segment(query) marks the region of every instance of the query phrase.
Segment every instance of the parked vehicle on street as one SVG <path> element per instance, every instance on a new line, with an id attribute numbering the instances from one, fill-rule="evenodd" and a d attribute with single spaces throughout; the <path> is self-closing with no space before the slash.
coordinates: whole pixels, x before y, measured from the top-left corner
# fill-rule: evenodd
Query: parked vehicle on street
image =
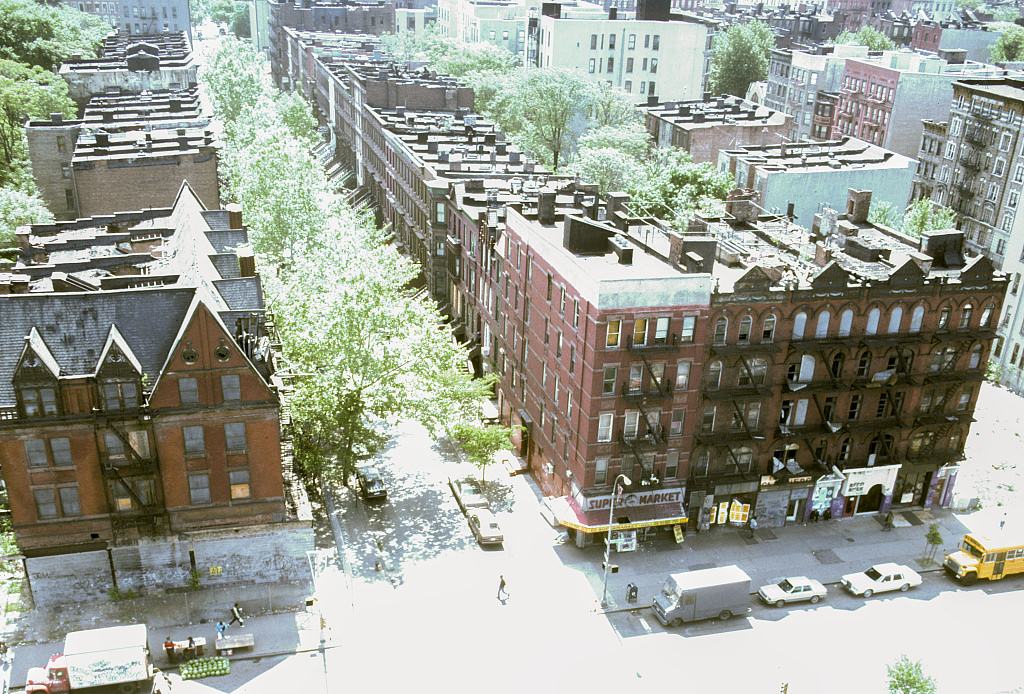
<path id="1" fill-rule="evenodd" d="M 659 593 L 654 596 L 651 606 L 655 615 L 665 626 L 678 626 L 682 623 L 716 617 L 723 620 L 729 619 L 735 614 L 748 613 L 750 596 L 750 577 L 738 566 L 725 566 L 670 574 Z"/>
<path id="2" fill-rule="evenodd" d="M 1010 536 L 1000 534 L 997 538 L 968 534 L 964 537 L 958 550 L 945 556 L 944 567 L 949 574 L 963 585 L 971 585 L 981 578 L 992 580 L 997 580 L 1006 576 L 1024 572 L 1024 537 L 1018 535 Z"/>
<path id="3" fill-rule="evenodd" d="M 922 584 L 922 578 L 917 572 L 904 565 L 892 563 L 883 563 L 875 565 L 863 572 L 845 575 L 841 578 L 841 583 L 851 594 L 869 597 L 875 593 L 897 590 L 904 591 Z"/>
<path id="4" fill-rule="evenodd" d="M 758 592 L 759 597 L 767 604 L 781 607 L 791 602 L 808 601 L 816 603 L 826 596 L 827 590 L 819 581 L 800 576 L 784 578 L 778 582 L 769 584 L 761 587 Z"/>
<path id="5" fill-rule="evenodd" d="M 63 653 L 51 656 L 46 666 L 30 668 L 26 675 L 25 694 L 54 694 L 60 692 L 80 692 L 92 694 L 150 694 L 170 691 L 170 683 L 164 675 L 150 663 L 146 624 L 138 624 L 72 632 L 66 635 Z"/>
<path id="6" fill-rule="evenodd" d="M 489 509 L 489 505 L 485 497 L 478 481 L 471 477 L 465 477 L 461 478 L 448 478 L 449 485 L 462 512 L 467 513 L 469 508 L 480 508 Z"/>
<path id="7" fill-rule="evenodd" d="M 371 463 L 366 463 L 358 466 L 357 471 L 357 482 L 362 495 L 367 499 L 382 499 L 387 497 L 387 488 L 377 467 Z"/>
<path id="8" fill-rule="evenodd" d="M 470 527 L 479 544 L 502 544 L 504 539 L 502 530 L 495 516 L 490 510 L 481 508 L 470 508 L 468 515 L 468 522 Z"/>

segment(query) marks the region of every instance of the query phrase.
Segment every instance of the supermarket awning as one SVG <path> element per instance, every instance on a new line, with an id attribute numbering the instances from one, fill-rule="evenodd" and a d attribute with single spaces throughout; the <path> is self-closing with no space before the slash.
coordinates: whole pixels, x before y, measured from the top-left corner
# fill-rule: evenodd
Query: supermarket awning
<path id="1" fill-rule="evenodd" d="M 625 523 L 616 522 L 614 526 L 616 530 L 625 530 L 668 525 L 685 524 L 687 520 L 682 502 L 658 503 L 641 506 L 615 506 L 615 520 L 625 518 L 629 520 Z M 549 500 L 549 505 L 556 519 L 561 525 L 587 533 L 602 533 L 607 531 L 609 518 L 609 510 L 583 511 L 571 497 L 565 496 Z"/>

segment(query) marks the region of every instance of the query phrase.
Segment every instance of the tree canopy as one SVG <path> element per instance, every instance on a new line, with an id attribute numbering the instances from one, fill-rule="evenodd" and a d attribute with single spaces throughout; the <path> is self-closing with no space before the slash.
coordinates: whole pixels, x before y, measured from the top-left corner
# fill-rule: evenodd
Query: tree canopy
<path id="1" fill-rule="evenodd" d="M 250 13 L 250 8 L 248 3 L 235 3 L 234 11 L 230 23 L 232 33 L 239 38 L 251 38 Z"/>
<path id="2" fill-rule="evenodd" d="M 516 55 L 502 47 L 487 43 L 468 43 L 441 36 L 436 24 L 427 26 L 423 32 L 404 31 L 392 34 L 385 34 L 381 38 L 390 56 L 398 63 L 415 62 L 427 62 L 439 73 L 456 77 L 463 77 L 477 73 L 506 73 L 518 66 L 519 60 Z"/>
<path id="3" fill-rule="evenodd" d="M 755 21 L 750 23 L 732 25 L 727 30 L 716 35 L 714 41 L 710 83 L 712 92 L 716 94 L 729 94 L 744 97 L 750 84 L 767 78 L 770 51 L 775 47 L 775 38 L 770 27 L 765 22 Z"/>
<path id="4" fill-rule="evenodd" d="M 990 48 L 990 54 L 993 62 L 1006 62 L 1020 60 L 1024 54 L 1024 27 L 1014 24 L 1001 25 L 1002 29 L 1000 36 Z"/>
<path id="5" fill-rule="evenodd" d="M 866 46 L 871 51 L 895 50 L 896 46 L 894 42 L 884 34 L 877 30 L 869 26 L 865 26 L 854 33 L 845 30 L 838 35 L 835 41 L 836 44 L 849 44 Z"/>
<path id="6" fill-rule="evenodd" d="M 628 190 L 636 213 L 669 221 L 674 227 L 686 229 L 695 211 L 717 213 L 732 186 L 732 181 L 727 173 L 719 172 L 711 162 L 695 163 L 689 154 L 678 148 L 664 149 L 655 149 L 644 165 L 640 174 Z"/>
<path id="7" fill-rule="evenodd" d="M 900 223 L 902 232 L 918 239 L 926 231 L 954 228 L 956 220 L 956 215 L 950 208 L 934 203 L 930 199 L 921 198 L 912 203 L 906 211 Z"/>
<path id="8" fill-rule="evenodd" d="M 111 28 L 97 17 L 85 13 L 64 4 L 49 5 L 31 0 L 0 0 L 0 57 L 52 71 L 72 55 L 95 56 L 102 39 L 111 32 Z"/>
<path id="9" fill-rule="evenodd" d="M 912 661 L 904 653 L 895 663 L 887 666 L 888 682 L 888 687 L 890 694 L 934 694 L 937 685 L 933 678 L 924 674 L 921 664 L 917 661 Z"/>
<path id="10" fill-rule="evenodd" d="M 18 226 L 28 224 L 52 222 L 53 217 L 44 204 L 35 194 L 31 194 L 9 187 L 0 188 L 0 248 L 7 248 L 15 245 L 15 232 Z"/>

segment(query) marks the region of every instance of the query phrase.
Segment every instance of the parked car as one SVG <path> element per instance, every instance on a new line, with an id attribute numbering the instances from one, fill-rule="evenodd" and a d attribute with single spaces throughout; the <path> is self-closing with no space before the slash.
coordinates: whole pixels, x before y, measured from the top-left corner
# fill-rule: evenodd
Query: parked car
<path id="1" fill-rule="evenodd" d="M 455 479 L 449 478 L 449 485 L 462 512 L 467 513 L 468 508 L 481 508 L 488 509 L 489 506 L 478 481 L 471 477 L 464 477 Z"/>
<path id="2" fill-rule="evenodd" d="M 387 494 L 387 488 L 377 467 L 371 463 L 359 465 L 357 471 L 357 482 L 360 490 L 365 499 L 379 499 L 386 498 Z"/>
<path id="3" fill-rule="evenodd" d="M 851 594 L 869 597 L 875 593 L 896 590 L 905 591 L 912 587 L 920 586 L 923 580 L 917 572 L 904 565 L 892 563 L 883 563 L 875 565 L 863 572 L 843 576 L 841 583 Z"/>
<path id="4" fill-rule="evenodd" d="M 483 508 L 472 508 L 468 515 L 468 523 L 479 544 L 499 544 L 503 543 L 503 535 L 502 530 L 495 516 L 490 510 Z"/>
<path id="5" fill-rule="evenodd" d="M 818 581 L 801 576 L 784 578 L 779 582 L 766 585 L 761 587 L 758 592 L 759 597 L 767 604 L 781 607 L 791 602 L 806 601 L 816 603 L 827 594 L 826 588 Z"/>

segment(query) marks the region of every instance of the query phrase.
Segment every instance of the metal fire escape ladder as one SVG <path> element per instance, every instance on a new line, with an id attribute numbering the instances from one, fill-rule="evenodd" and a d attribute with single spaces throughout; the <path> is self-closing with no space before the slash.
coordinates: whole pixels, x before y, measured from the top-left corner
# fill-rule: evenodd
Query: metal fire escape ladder
<path id="1" fill-rule="evenodd" d="M 132 462 L 137 464 L 143 462 L 143 460 L 134 449 L 125 433 L 112 423 L 108 421 L 108 426 L 121 441 L 125 452 L 128 457 Z M 137 494 L 132 486 L 121 475 L 117 467 L 108 461 L 104 461 L 104 465 L 105 469 L 113 473 L 119 482 L 123 485 L 130 495 L 139 505 L 140 509 L 147 506 Z"/>

